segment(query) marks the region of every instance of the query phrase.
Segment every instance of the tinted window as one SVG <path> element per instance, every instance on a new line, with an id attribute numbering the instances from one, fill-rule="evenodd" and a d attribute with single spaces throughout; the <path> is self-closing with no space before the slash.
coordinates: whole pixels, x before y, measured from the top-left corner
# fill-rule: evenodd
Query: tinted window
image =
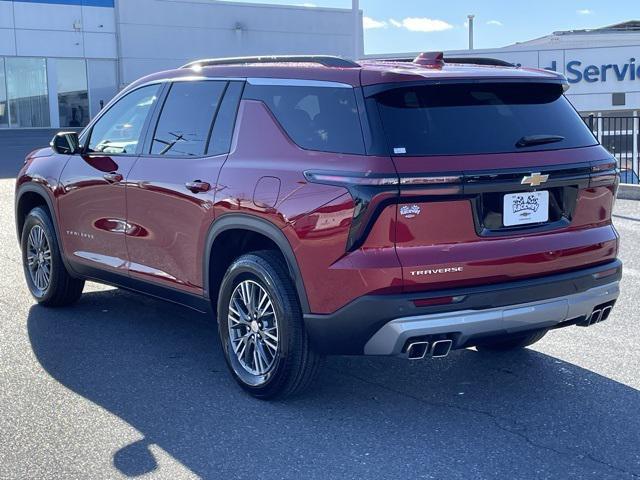
<path id="1" fill-rule="evenodd" d="M 305 149 L 339 153 L 364 154 L 364 146 L 354 91 L 350 88 L 292 86 L 247 86 L 247 97 L 262 100 L 269 108 L 287 133 L 296 144 Z"/>
<path id="2" fill-rule="evenodd" d="M 598 143 L 565 97 L 561 85 L 553 84 L 463 84 L 416 86 L 390 90 L 375 96 L 391 152 L 397 155 L 434 155 L 494 153 L 571 148 L 593 145 Z M 515 146 L 523 137 L 546 136 L 565 137 L 560 141 L 519 147 Z"/>
<path id="3" fill-rule="evenodd" d="M 113 154 L 135 154 L 147 118 L 158 97 L 160 85 L 151 85 L 133 91 L 118 101 L 96 122 L 92 129 L 88 148 L 89 152 L 101 152 Z"/>
<path id="4" fill-rule="evenodd" d="M 153 139 L 151 154 L 178 156 L 198 156 L 204 154 L 214 118 L 224 91 L 226 87 L 226 82 L 210 81 L 190 81 L 188 82 L 177 82 L 173 84 L 164 104 Z"/>
<path id="5" fill-rule="evenodd" d="M 209 143 L 208 154 L 213 155 L 219 155 L 229 152 L 239 103 L 242 92 L 243 83 L 238 82 L 231 82 L 226 90 L 224 98 L 221 104 L 216 117 L 215 123 Z"/>

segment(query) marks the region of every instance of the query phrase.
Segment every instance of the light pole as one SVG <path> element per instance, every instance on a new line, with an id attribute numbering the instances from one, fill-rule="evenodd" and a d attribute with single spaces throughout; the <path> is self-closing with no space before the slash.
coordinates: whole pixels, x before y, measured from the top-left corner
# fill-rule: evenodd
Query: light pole
<path id="1" fill-rule="evenodd" d="M 475 15 L 471 14 L 469 15 L 468 16 L 468 20 L 469 42 L 469 50 L 473 50 L 474 48 L 474 21 Z"/>
<path id="2" fill-rule="evenodd" d="M 354 55 L 353 59 L 357 61 L 360 56 L 360 52 L 362 31 L 362 26 L 360 20 L 360 15 L 359 0 L 352 0 L 352 8 L 354 23 Z"/>

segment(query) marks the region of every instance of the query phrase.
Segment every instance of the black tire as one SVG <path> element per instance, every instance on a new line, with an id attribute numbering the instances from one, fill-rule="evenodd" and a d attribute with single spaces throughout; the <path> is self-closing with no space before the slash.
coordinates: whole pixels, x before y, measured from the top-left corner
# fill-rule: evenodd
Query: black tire
<path id="1" fill-rule="evenodd" d="M 510 336 L 490 342 L 484 342 L 481 344 L 476 346 L 477 350 L 482 351 L 506 351 L 522 349 L 527 347 L 541 340 L 546 334 L 548 330 L 545 329 L 533 332 L 522 335 Z"/>
<path id="2" fill-rule="evenodd" d="M 301 393 L 310 386 L 318 371 L 322 357 L 311 348 L 308 337 L 305 331 L 298 297 L 283 260 L 277 252 L 269 251 L 260 251 L 249 254 L 245 254 L 234 261 L 227 271 L 221 283 L 217 309 L 219 335 L 226 362 L 233 377 L 243 389 L 256 398 L 265 399 L 283 398 Z M 250 326 L 251 310 L 242 302 L 242 314 L 236 316 L 242 321 L 243 325 L 229 315 L 232 298 L 238 300 L 237 292 L 241 291 L 241 283 L 254 285 L 258 295 L 266 293 L 271 303 L 273 313 L 265 316 L 265 330 L 272 330 L 276 325 L 277 343 L 269 367 L 263 374 L 251 373 L 241 362 L 241 356 L 244 362 L 252 346 L 250 339 L 243 342 L 246 349 L 245 357 L 235 351 L 234 344 L 239 352 L 243 344 L 241 336 L 254 335 L 253 345 L 254 355 L 252 360 L 256 363 L 255 350 L 261 350 L 263 354 L 268 351 L 262 342 L 263 324 Z M 253 334 L 251 328 L 261 329 Z M 236 337 L 232 343 L 231 335 Z M 239 303 L 233 303 L 237 309 Z M 240 328 L 240 332 L 231 329 Z M 269 321 L 271 328 L 266 328 Z"/>
<path id="3" fill-rule="evenodd" d="M 52 221 L 48 212 L 43 207 L 37 207 L 30 211 L 25 220 L 21 237 L 22 259 L 25 278 L 31 294 L 39 304 L 49 307 L 59 307 L 71 305 L 79 299 L 84 287 L 84 280 L 77 279 L 71 276 L 64 265 Z M 32 233 L 43 233 L 49 251 L 48 280 L 45 287 L 36 285 L 36 281 L 29 266 L 28 256 L 30 256 L 29 238 Z"/>

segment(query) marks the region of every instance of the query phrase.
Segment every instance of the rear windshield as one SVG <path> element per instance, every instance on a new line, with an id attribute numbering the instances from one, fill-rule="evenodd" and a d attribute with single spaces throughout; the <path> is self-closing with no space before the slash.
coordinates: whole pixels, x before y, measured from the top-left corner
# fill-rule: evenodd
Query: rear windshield
<path id="1" fill-rule="evenodd" d="M 375 97 L 392 154 L 412 156 L 499 153 L 572 148 L 596 145 L 597 141 L 563 94 L 562 86 L 557 84 L 503 84 L 456 84 L 411 86 L 384 91 Z"/>

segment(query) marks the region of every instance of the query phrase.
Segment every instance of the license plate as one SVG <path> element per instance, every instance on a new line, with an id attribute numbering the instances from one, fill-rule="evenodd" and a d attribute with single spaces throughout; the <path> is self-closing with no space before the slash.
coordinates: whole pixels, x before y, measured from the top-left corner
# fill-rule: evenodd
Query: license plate
<path id="1" fill-rule="evenodd" d="M 503 210 L 503 222 L 504 226 L 512 226 L 547 222 L 549 218 L 549 191 L 536 191 L 534 192 L 529 192 L 510 194 L 504 195 Z"/>

